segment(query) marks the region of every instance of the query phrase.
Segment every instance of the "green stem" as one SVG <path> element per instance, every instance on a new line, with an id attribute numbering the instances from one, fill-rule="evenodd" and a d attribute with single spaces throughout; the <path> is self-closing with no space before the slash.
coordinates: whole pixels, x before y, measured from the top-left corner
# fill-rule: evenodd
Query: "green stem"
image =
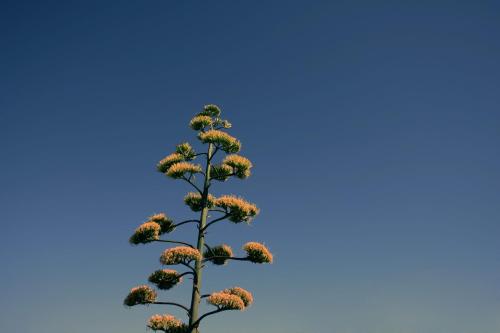
<path id="1" fill-rule="evenodd" d="M 208 200 L 210 180 L 211 163 L 210 163 L 213 153 L 213 145 L 209 143 L 206 159 L 206 163 L 205 176 L 202 194 L 202 208 L 198 232 L 197 248 L 203 257 L 205 231 L 204 229 L 206 225 L 209 210 L 208 205 Z M 201 298 L 201 286 L 202 278 L 203 258 L 195 262 L 195 272 L 193 280 L 193 284 L 189 323 L 190 333 L 199 333 L 198 327 L 199 321 L 199 306 Z"/>

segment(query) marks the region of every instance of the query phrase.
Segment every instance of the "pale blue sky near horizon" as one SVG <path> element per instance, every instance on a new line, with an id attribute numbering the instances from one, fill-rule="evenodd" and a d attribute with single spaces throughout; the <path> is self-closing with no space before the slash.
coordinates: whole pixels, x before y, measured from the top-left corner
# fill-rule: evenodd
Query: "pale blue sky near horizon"
<path id="1" fill-rule="evenodd" d="M 0 331 L 33 333 L 146 332 L 146 321 L 150 314 L 169 312 L 182 317 L 176 309 L 151 306 L 127 309 L 121 304 L 130 287 L 145 283 L 148 275 L 159 267 L 160 244 L 132 247 L 127 241 L 133 229 L 152 213 L 164 211 L 178 220 L 194 216 L 181 202 L 189 188 L 156 172 L 155 164 L 179 143 L 187 140 L 200 147 L 187 122 L 206 103 L 217 103 L 234 126 L 229 132 L 243 141 L 242 153 L 254 162 L 253 176 L 216 185 L 215 194 L 236 193 L 259 205 L 261 212 L 251 225 L 218 224 L 208 236 L 211 243 L 225 242 L 238 250 L 244 242 L 254 240 L 266 243 L 276 256 L 274 265 L 262 266 L 238 262 L 206 270 L 205 292 L 239 285 L 253 292 L 256 304 L 244 312 L 228 312 L 207 319 L 201 332 L 344 333 L 500 333 L 500 3 L 496 1 L 271 1 L 265 2 L 203 1 L 3 1 L 0 5 L 0 218 L 3 236 L 0 245 L 1 266 Z M 161 295 L 162 300 L 188 301 L 190 290 L 187 283 Z M 187 227 L 177 233 L 184 240 L 193 240 L 193 230 Z"/>

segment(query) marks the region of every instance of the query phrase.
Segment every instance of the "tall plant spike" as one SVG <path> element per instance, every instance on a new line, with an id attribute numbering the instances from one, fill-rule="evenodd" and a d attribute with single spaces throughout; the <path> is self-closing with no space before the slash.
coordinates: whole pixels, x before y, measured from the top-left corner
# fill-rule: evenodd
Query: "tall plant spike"
<path id="1" fill-rule="evenodd" d="M 128 241 L 134 245 L 158 242 L 172 245 L 162 251 L 159 262 L 166 266 L 178 265 L 185 272 L 179 272 L 173 269 L 160 268 L 150 274 L 147 280 L 159 290 L 166 291 L 183 282 L 183 276 L 192 277 L 192 291 L 189 305 L 173 302 L 158 301 L 158 291 L 147 285 L 140 285 L 131 289 L 124 301 L 124 305 L 129 306 L 154 304 L 181 308 L 186 314 L 188 320 L 184 322 L 170 314 L 157 314 L 149 318 L 147 325 L 150 330 L 171 333 L 200 333 L 200 324 L 207 317 L 223 311 L 244 310 L 253 303 L 253 295 L 243 288 L 234 286 L 223 290 L 209 293 L 202 293 L 203 269 L 206 264 L 225 265 L 232 260 L 262 264 L 273 262 L 273 256 L 267 247 L 257 242 L 248 242 L 241 247 L 247 255 L 241 257 L 233 256 L 233 249 L 227 244 L 209 246 L 206 241 L 207 229 L 216 223 L 227 221 L 237 224 L 244 222 L 250 223 L 259 212 L 256 205 L 234 195 L 213 196 L 209 191 L 216 182 L 223 182 L 231 178 L 246 179 L 251 175 L 252 164 L 250 160 L 238 154 L 241 148 L 241 141 L 224 131 L 233 126 L 228 121 L 220 118 L 222 112 L 218 106 L 211 104 L 205 106 L 202 111 L 194 116 L 189 123 L 189 127 L 197 132 L 197 138 L 207 149 L 197 154 L 189 142 L 178 144 L 175 150 L 157 163 L 157 170 L 170 178 L 186 182 L 193 189 L 183 199 L 186 205 L 200 216 L 178 222 L 163 213 L 154 214 L 136 228 Z M 196 244 L 169 238 L 178 227 L 195 225 Z M 201 301 L 203 298 L 216 308 L 203 314 L 199 313 Z M 200 158 L 199 165 L 194 160 Z M 219 162 L 214 161 L 220 155 Z"/>

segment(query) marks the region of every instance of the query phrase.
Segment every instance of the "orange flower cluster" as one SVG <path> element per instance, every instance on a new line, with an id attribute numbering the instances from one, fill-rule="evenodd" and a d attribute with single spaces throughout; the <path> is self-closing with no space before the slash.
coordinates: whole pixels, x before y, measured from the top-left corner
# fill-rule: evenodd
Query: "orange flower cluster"
<path id="1" fill-rule="evenodd" d="M 149 318 L 147 327 L 155 331 L 163 331 L 167 333 L 183 333 L 187 331 L 188 326 L 180 320 L 171 315 L 166 314 L 162 315 L 156 314 Z"/>
<path id="2" fill-rule="evenodd" d="M 161 229 L 160 234 L 172 232 L 175 228 L 173 225 L 173 223 L 172 219 L 168 218 L 164 213 L 161 213 L 150 216 L 149 220 L 155 223 L 157 223 L 160 227 Z"/>
<path id="3" fill-rule="evenodd" d="M 190 122 L 189 126 L 194 130 L 201 130 L 208 126 L 212 125 L 212 119 L 210 116 L 206 115 L 197 115 L 199 116 L 195 116 Z"/>
<path id="4" fill-rule="evenodd" d="M 222 308 L 228 310 L 243 310 L 245 307 L 243 300 L 238 296 L 230 294 L 223 292 L 215 292 L 210 295 L 207 299 L 208 303 Z"/>
<path id="5" fill-rule="evenodd" d="M 177 264 L 184 263 L 194 260 L 201 260 L 201 256 L 200 252 L 196 249 L 186 246 L 178 246 L 172 248 L 166 249 L 162 254 L 160 258 L 160 262 L 165 265 L 173 265 Z"/>
<path id="6" fill-rule="evenodd" d="M 202 195 L 196 192 L 189 192 L 184 198 L 184 200 L 185 204 L 189 206 L 193 211 L 201 211 L 203 207 L 202 206 Z M 215 197 L 209 194 L 207 198 L 207 204 L 208 208 L 212 208 L 214 204 L 215 200 Z"/>
<path id="7" fill-rule="evenodd" d="M 240 287 L 235 287 L 227 289 L 226 289 L 221 292 L 237 296 L 241 298 L 243 302 L 245 307 L 247 307 L 253 303 L 253 297 L 251 293 L 244 289 Z"/>
<path id="8" fill-rule="evenodd" d="M 156 286 L 160 289 L 166 290 L 170 289 L 174 286 L 182 281 L 182 276 L 181 278 L 176 270 L 168 269 L 161 269 L 163 270 L 158 270 L 154 272 L 149 276 L 148 280 L 152 283 L 156 284 Z"/>
<path id="9" fill-rule="evenodd" d="M 176 153 L 180 154 L 181 155 L 186 159 L 184 160 L 190 160 L 194 159 L 196 154 L 194 150 L 191 145 L 187 142 L 185 142 L 176 146 Z"/>
<path id="10" fill-rule="evenodd" d="M 204 256 L 207 260 L 211 261 L 213 264 L 218 265 L 224 265 L 227 261 L 226 257 L 231 257 L 233 254 L 231 247 L 225 244 L 224 244 L 217 246 L 213 247 L 208 250 L 205 251 Z"/>
<path id="11" fill-rule="evenodd" d="M 227 133 L 219 130 L 210 130 L 205 132 L 200 132 L 198 136 L 200 140 L 204 143 L 212 143 L 219 147 L 224 151 L 228 153 L 235 153 L 239 151 L 241 147 L 241 142 Z"/>
<path id="12" fill-rule="evenodd" d="M 259 213 L 259 209 L 253 204 L 248 202 L 241 198 L 235 196 L 229 195 L 223 195 L 214 201 L 215 206 L 220 207 L 226 210 L 230 216 L 229 215 L 229 220 L 236 223 L 245 221 L 246 222 L 250 222 L 252 217 L 253 217 Z"/>
<path id="13" fill-rule="evenodd" d="M 262 244 L 257 242 L 247 242 L 243 247 L 243 248 L 247 253 L 247 257 L 251 262 L 258 263 L 272 263 L 273 261 L 273 256 L 269 250 Z"/>
<path id="14" fill-rule="evenodd" d="M 184 156 L 182 154 L 178 153 L 173 153 L 169 155 L 168 155 L 157 164 L 157 170 L 163 173 L 167 172 L 170 167 L 174 164 L 180 162 L 184 160 Z"/>
<path id="15" fill-rule="evenodd" d="M 136 245 L 141 243 L 143 244 L 151 242 L 158 239 L 161 231 L 161 226 L 157 223 L 150 221 L 142 224 L 135 230 L 134 234 L 130 237 L 129 242 Z"/>
<path id="16" fill-rule="evenodd" d="M 222 164 L 230 167 L 232 171 L 237 177 L 242 179 L 246 178 L 250 176 L 250 170 L 253 165 L 248 159 L 244 157 L 239 155 L 234 154 L 226 156 L 222 162 Z"/>
<path id="17" fill-rule="evenodd" d="M 132 306 L 140 304 L 146 304 L 155 302 L 157 295 L 155 291 L 150 287 L 146 285 L 143 285 L 132 288 L 130 292 L 124 300 L 124 304 L 127 306 Z"/>
<path id="18" fill-rule="evenodd" d="M 172 165 L 168 169 L 166 173 L 166 175 L 172 178 L 177 179 L 182 177 L 187 173 L 195 174 L 196 173 L 201 173 L 202 171 L 201 167 L 200 165 L 187 162 L 179 162 Z"/>

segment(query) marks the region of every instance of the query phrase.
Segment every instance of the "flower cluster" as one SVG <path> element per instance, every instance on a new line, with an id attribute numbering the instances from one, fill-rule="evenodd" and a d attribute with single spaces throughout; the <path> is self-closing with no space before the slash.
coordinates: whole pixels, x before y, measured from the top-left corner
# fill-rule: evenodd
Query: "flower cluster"
<path id="1" fill-rule="evenodd" d="M 189 262 L 193 260 L 201 260 L 201 256 L 200 252 L 196 249 L 186 246 L 180 246 L 167 249 L 163 252 L 160 258 L 160 262 L 165 265 L 174 265 Z"/>
<path id="2" fill-rule="evenodd" d="M 213 179 L 221 181 L 225 181 L 233 174 L 233 170 L 230 166 L 223 164 L 219 165 L 214 165 L 212 166 L 210 175 L 211 179 Z"/>
<path id="3" fill-rule="evenodd" d="M 247 242 L 243 247 L 243 251 L 244 249 L 247 253 L 247 259 L 252 262 L 255 263 L 272 263 L 273 261 L 273 256 L 271 253 L 263 244 L 255 242 Z"/>
<path id="4" fill-rule="evenodd" d="M 194 150 L 190 144 L 186 142 L 176 146 L 176 153 L 177 153 L 183 156 L 185 160 L 193 160 L 196 154 Z"/>
<path id="5" fill-rule="evenodd" d="M 181 178 L 187 173 L 193 174 L 202 172 L 201 166 L 200 165 L 187 162 L 179 162 L 174 164 L 169 167 L 166 173 L 166 175 L 172 178 L 177 179 Z"/>
<path id="6" fill-rule="evenodd" d="M 218 265 L 223 265 L 227 262 L 228 258 L 232 256 L 233 254 L 231 247 L 225 244 L 221 244 L 223 245 L 216 246 L 209 249 L 204 252 L 204 258 L 205 258 L 213 263 L 213 264 Z"/>
<path id="7" fill-rule="evenodd" d="M 148 322 L 147 327 L 155 331 L 163 331 L 167 333 L 183 333 L 187 332 L 188 326 L 178 319 L 171 315 L 166 314 L 162 315 L 157 314 L 150 317 Z"/>
<path id="8" fill-rule="evenodd" d="M 231 221 L 236 223 L 245 221 L 246 222 L 250 222 L 253 217 L 259 213 L 259 209 L 255 205 L 235 196 L 229 195 L 225 195 L 218 198 L 214 201 L 215 206 L 225 209 L 229 215 L 228 219 Z"/>
<path id="9" fill-rule="evenodd" d="M 161 226 L 157 223 L 150 221 L 142 224 L 135 230 L 134 234 L 130 237 L 129 242 L 134 245 L 141 244 L 145 244 L 159 239 L 159 237 L 161 230 Z"/>
<path id="10" fill-rule="evenodd" d="M 203 110 L 199 115 L 209 116 L 214 117 L 219 117 L 221 113 L 221 112 L 220 108 L 216 105 L 212 104 L 207 104 L 209 105 L 205 105 Z"/>
<path id="11" fill-rule="evenodd" d="M 243 310 L 245 307 L 243 300 L 238 296 L 230 294 L 223 292 L 215 292 L 210 295 L 207 299 L 208 303 L 219 307 L 226 310 Z"/>
<path id="12" fill-rule="evenodd" d="M 197 130 L 198 131 L 203 129 L 208 126 L 212 125 L 212 119 L 210 116 L 206 115 L 197 115 L 191 120 L 189 125 L 193 130 Z"/>
<path id="13" fill-rule="evenodd" d="M 166 290 L 170 289 L 178 283 L 182 281 L 182 277 L 180 277 L 177 271 L 169 269 L 161 269 L 163 270 L 158 270 L 154 272 L 149 276 L 148 281 L 155 284 L 159 289 Z"/>
<path id="14" fill-rule="evenodd" d="M 198 136 L 200 140 L 204 143 L 212 143 L 214 144 L 224 151 L 228 153 L 236 153 L 240 150 L 241 146 L 240 141 L 225 132 L 217 130 L 210 130 L 205 132 L 200 132 Z"/>
<path id="15" fill-rule="evenodd" d="M 172 232 L 175 228 L 174 224 L 172 219 L 168 218 L 164 213 L 161 213 L 150 216 L 150 221 L 156 223 L 160 226 L 160 234 Z"/>
<path id="16" fill-rule="evenodd" d="M 222 162 L 222 164 L 227 166 L 231 168 L 232 173 L 238 177 L 238 178 L 242 179 L 246 178 L 250 176 L 250 168 L 252 167 L 252 163 L 248 159 L 244 157 L 239 155 L 234 154 L 226 156 Z"/>
<path id="17" fill-rule="evenodd" d="M 226 289 L 221 292 L 237 296 L 241 298 L 243 302 L 245 307 L 247 307 L 253 303 L 253 297 L 251 293 L 244 289 L 239 287 L 235 287 L 227 289 Z"/>
<path id="18" fill-rule="evenodd" d="M 132 288 L 130 292 L 127 296 L 124 301 L 124 305 L 129 306 L 134 306 L 140 304 L 146 304 L 155 302 L 157 295 L 155 291 L 150 287 L 146 285 L 143 285 Z"/>
<path id="19" fill-rule="evenodd" d="M 201 194 L 193 192 L 189 192 L 184 198 L 184 200 L 185 204 L 191 208 L 191 210 L 196 211 L 201 211 L 203 208 L 202 198 Z M 215 199 L 212 195 L 209 194 L 207 198 L 207 207 L 211 209 L 214 205 Z"/>
<path id="20" fill-rule="evenodd" d="M 184 161 L 185 157 L 181 154 L 176 152 L 169 155 L 164 158 L 160 161 L 159 161 L 157 165 L 157 169 L 158 171 L 163 173 L 167 172 L 172 165 L 176 163 Z"/>

